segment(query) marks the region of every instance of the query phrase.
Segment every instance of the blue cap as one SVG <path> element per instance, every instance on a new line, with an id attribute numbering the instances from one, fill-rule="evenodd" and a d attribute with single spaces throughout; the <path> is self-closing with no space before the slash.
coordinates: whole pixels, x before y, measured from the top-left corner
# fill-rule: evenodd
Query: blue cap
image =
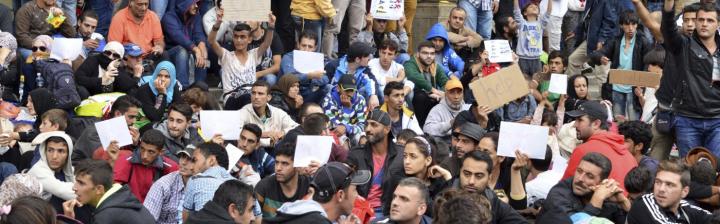
<path id="1" fill-rule="evenodd" d="M 141 56 L 143 52 L 141 48 L 137 45 L 132 43 L 129 43 L 124 45 L 125 54 L 129 56 L 136 57 Z"/>

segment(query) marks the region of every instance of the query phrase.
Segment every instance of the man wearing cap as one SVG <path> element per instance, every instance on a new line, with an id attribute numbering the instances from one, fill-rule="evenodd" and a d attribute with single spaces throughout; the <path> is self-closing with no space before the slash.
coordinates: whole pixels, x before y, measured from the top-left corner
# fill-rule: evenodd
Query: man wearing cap
<path id="1" fill-rule="evenodd" d="M 190 178 L 194 174 L 193 169 L 192 156 L 194 147 L 187 148 L 176 153 L 179 159 L 179 170 L 175 171 L 160 178 L 154 183 L 147 194 L 143 203 L 144 207 L 152 214 L 155 219 L 156 223 L 165 224 L 178 223 L 181 219 L 179 213 L 182 199 L 184 194 L 185 186 Z"/>
<path id="2" fill-rule="evenodd" d="M 354 42 L 349 47 L 347 55 L 341 58 L 329 62 L 325 67 L 325 71 L 332 77 L 331 84 L 334 85 L 338 85 L 345 74 L 351 74 L 355 81 L 357 90 L 367 101 L 369 108 L 373 109 L 379 105 L 381 95 L 378 83 L 368 66 L 369 61 L 373 53 L 374 49 L 366 43 L 362 42 Z"/>
<path id="3" fill-rule="evenodd" d="M 358 170 L 367 170 L 371 171 L 372 177 L 372 181 L 362 185 L 358 186 L 359 195 L 367 199 L 370 205 L 376 212 L 376 214 L 388 214 L 393 192 L 399 177 L 404 176 L 403 159 L 403 149 L 397 146 L 392 140 L 391 131 L 391 118 L 387 113 L 379 110 L 374 110 L 370 112 L 365 130 L 367 140 L 367 144 L 356 147 L 351 150 L 347 160 L 349 164 L 353 165 Z"/>
<path id="4" fill-rule="evenodd" d="M 129 185 L 132 193 L 142 202 L 153 184 L 156 180 L 165 175 L 178 170 L 177 163 L 170 158 L 164 155 L 165 136 L 159 131 L 154 129 L 150 129 L 143 134 L 138 148 L 133 151 L 121 150 L 113 168 L 114 176 L 114 182 Z"/>
<path id="5" fill-rule="evenodd" d="M 337 85 L 328 94 L 323 101 L 322 106 L 326 115 L 330 118 L 331 124 L 334 128 L 333 130 L 336 137 L 340 138 L 343 143 L 345 138 L 350 138 L 351 142 L 357 142 L 362 135 L 364 129 L 366 117 L 365 111 L 367 110 L 365 98 L 357 91 L 356 78 L 351 74 L 345 74 L 340 79 Z"/>
<path id="6" fill-rule="evenodd" d="M 136 78 L 128 72 L 120 72 L 126 70 L 119 68 L 125 52 L 125 48 L 118 42 L 111 41 L 106 45 L 102 54 L 92 55 L 83 62 L 75 72 L 75 78 L 78 88 L 78 92 L 83 99 L 96 94 L 111 92 L 128 92 L 133 89 L 138 87 L 138 78 Z"/>
<path id="7" fill-rule="evenodd" d="M 459 177 L 463 157 L 468 153 L 476 150 L 481 138 L 485 134 L 485 130 L 478 125 L 473 123 L 463 123 L 453 134 L 453 139 L 451 147 L 453 148 L 453 156 L 446 159 L 441 164 L 442 167 L 446 169 L 451 173 L 453 177 Z"/>
<path id="8" fill-rule="evenodd" d="M 448 143 L 450 143 L 451 127 L 456 116 L 461 112 L 468 109 L 470 107 L 464 103 L 463 94 L 463 87 L 460 81 L 456 78 L 450 78 L 445 85 L 445 96 L 438 105 L 434 106 L 428 115 L 423 128 L 426 133 L 434 137 L 438 137 Z"/>
<path id="9" fill-rule="evenodd" d="M 312 179 L 310 186 L 310 195 L 312 195 L 312 200 L 299 200 L 294 202 L 286 203 L 277 210 L 277 216 L 263 220 L 263 223 L 280 223 L 291 224 L 296 223 L 300 224 L 311 223 L 358 223 L 360 222 L 356 216 L 352 214 L 355 200 L 358 195 L 358 188 L 363 185 L 369 183 L 372 174 L 367 170 L 361 170 L 355 171 L 346 164 L 338 162 L 329 162 L 318 169 Z"/>
<path id="10" fill-rule="evenodd" d="M 152 71 L 145 71 L 145 67 L 143 65 L 142 53 L 142 49 L 137 45 L 133 43 L 129 43 L 124 45 L 125 53 L 125 58 L 124 69 L 120 69 L 120 73 L 126 73 L 135 79 L 140 79 L 145 73 L 154 72 Z M 148 76 L 151 77 L 150 73 Z"/>
<path id="11" fill-rule="evenodd" d="M 598 101 L 587 101 L 579 106 L 574 110 L 566 113 L 567 115 L 575 118 L 575 128 L 577 132 L 577 138 L 585 143 L 576 147 L 573 151 L 564 174 L 563 179 L 573 176 L 580 161 L 587 153 L 596 152 L 601 154 L 609 159 L 612 163 L 612 169 L 608 177 L 618 182 L 620 187 L 624 189 L 624 183 L 625 175 L 633 168 L 637 166 L 637 161 L 624 145 L 624 136 L 608 131 L 608 109 Z"/>

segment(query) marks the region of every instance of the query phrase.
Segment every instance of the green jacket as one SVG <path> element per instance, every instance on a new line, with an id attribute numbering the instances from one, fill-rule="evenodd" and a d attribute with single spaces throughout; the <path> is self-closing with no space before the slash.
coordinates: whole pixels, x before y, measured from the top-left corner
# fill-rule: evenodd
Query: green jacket
<path id="1" fill-rule="evenodd" d="M 425 91 L 430 92 L 432 88 L 435 88 L 442 91 L 444 90 L 444 86 L 448 79 L 442 67 L 438 66 L 434 63 L 430 67 L 435 69 L 434 75 L 431 74 L 432 80 L 426 80 L 417 62 L 416 61 L 416 57 L 414 57 L 404 63 L 404 66 L 406 77 L 415 84 L 415 90 L 420 89 Z"/>

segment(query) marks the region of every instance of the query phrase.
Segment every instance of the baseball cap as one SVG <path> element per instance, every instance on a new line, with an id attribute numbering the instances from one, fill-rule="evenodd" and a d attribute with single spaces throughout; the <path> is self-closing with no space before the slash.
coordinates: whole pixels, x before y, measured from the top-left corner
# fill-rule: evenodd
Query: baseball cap
<path id="1" fill-rule="evenodd" d="M 346 74 L 342 76 L 341 77 L 338 83 L 341 90 L 348 90 L 353 89 L 351 90 L 356 90 L 357 86 L 356 88 L 355 77 L 351 74 Z"/>
<path id="2" fill-rule="evenodd" d="M 134 57 L 138 57 L 142 55 L 143 52 L 141 48 L 137 45 L 133 43 L 127 43 L 129 44 L 125 44 L 124 47 L 126 55 Z"/>
<path id="3" fill-rule="evenodd" d="M 448 91 L 452 89 L 458 88 L 463 89 L 462 83 L 455 77 L 453 76 L 446 82 L 445 86 L 445 90 Z"/>
<path id="4" fill-rule="evenodd" d="M 316 172 L 310 185 L 315 189 L 315 194 L 318 198 L 326 200 L 332 197 L 337 191 L 345 188 L 352 184 L 353 185 L 362 185 L 368 183 L 371 178 L 371 174 L 369 170 L 363 170 L 355 171 L 346 164 L 338 162 L 329 162 L 319 168 Z"/>
<path id="5" fill-rule="evenodd" d="M 473 123 L 465 123 L 460 126 L 460 130 L 454 133 L 454 137 L 461 134 L 470 138 L 478 142 L 479 142 L 482 137 L 486 132 L 482 127 L 477 124 Z"/>
<path id="6" fill-rule="evenodd" d="M 190 144 L 183 149 L 176 152 L 175 155 L 179 157 L 179 156 L 184 154 L 185 155 L 189 158 L 192 158 L 193 152 L 195 150 L 195 146 L 191 144 Z"/>
<path id="7" fill-rule="evenodd" d="M 607 108 L 598 101 L 586 101 L 578 106 L 575 110 L 567 112 L 566 114 L 571 117 L 575 118 L 587 115 L 592 119 L 599 119 L 603 121 L 606 121 L 608 117 Z"/>
<path id="8" fill-rule="evenodd" d="M 374 109 L 376 110 L 371 111 L 368 116 L 367 120 L 372 120 L 380 123 L 384 125 L 385 126 L 390 126 L 391 124 L 391 119 L 388 113 L 378 109 Z"/>

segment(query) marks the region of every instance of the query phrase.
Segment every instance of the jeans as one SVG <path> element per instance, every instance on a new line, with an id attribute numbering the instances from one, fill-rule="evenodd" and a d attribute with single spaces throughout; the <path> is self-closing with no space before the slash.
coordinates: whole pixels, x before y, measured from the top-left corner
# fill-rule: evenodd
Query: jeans
<path id="1" fill-rule="evenodd" d="M 576 42 L 576 38 L 572 38 L 565 40 L 570 32 L 574 32 L 581 18 L 583 11 L 567 11 L 563 19 L 561 28 L 562 32 L 561 36 L 562 42 L 564 55 L 570 55 L 574 51 Z M 566 73 L 572 75 L 574 74 Z"/>
<path id="2" fill-rule="evenodd" d="M 300 89 L 300 93 L 306 103 L 312 102 L 321 105 L 324 98 L 332 89 L 333 86 L 329 84 L 325 84 L 324 86 L 318 86 L 313 84 L 313 87 L 301 86 Z"/>
<path id="3" fill-rule="evenodd" d="M 492 10 L 482 10 L 477 8 L 466 0 L 461 0 L 458 2 L 458 6 L 466 11 L 467 17 L 465 21 L 465 25 L 474 30 L 485 39 L 491 39 L 491 37 L 493 14 Z"/>
<path id="4" fill-rule="evenodd" d="M 412 58 L 411 57 L 408 53 L 401 53 L 396 57 L 395 62 L 396 62 L 402 65 L 407 61 L 408 61 Z"/>
<path id="5" fill-rule="evenodd" d="M 63 11 L 66 18 L 70 23 L 71 25 L 76 26 L 77 19 L 76 12 L 77 4 L 77 0 L 56 0 L 57 5 L 56 6 L 61 8 Z"/>
<path id="6" fill-rule="evenodd" d="M 616 91 L 612 91 L 613 113 L 614 116 L 621 115 L 625 116 L 629 120 L 639 120 L 639 111 L 635 109 L 634 100 L 634 93 L 632 92 L 628 93 L 624 93 Z"/>
<path id="7" fill-rule="evenodd" d="M 108 32 L 111 22 L 113 14 L 114 6 L 111 0 L 90 0 L 89 4 L 91 8 L 95 11 L 98 17 L 98 22 L 97 27 L 95 32 L 101 34 L 105 37 L 107 37 Z"/>
<path id="8" fill-rule="evenodd" d="M 4 182 L 5 179 L 10 176 L 14 174 L 18 173 L 18 171 L 16 167 L 13 164 L 5 162 L 0 162 L 0 183 Z"/>
<path id="9" fill-rule="evenodd" d="M 525 59 L 521 58 L 518 60 L 518 64 L 524 76 L 528 79 L 532 78 L 534 74 L 535 74 L 542 71 L 542 62 L 538 59 Z"/>
<path id="10" fill-rule="evenodd" d="M 298 16 L 292 15 L 292 18 L 294 22 L 295 30 L 296 41 L 299 42 L 299 38 L 300 38 L 303 32 L 312 32 L 317 35 L 316 42 L 316 52 L 320 52 L 320 46 L 322 46 L 322 35 L 323 35 L 322 31 L 324 23 L 323 20 L 311 20 L 302 18 Z"/>
<path id="11" fill-rule="evenodd" d="M 322 41 L 322 45 L 317 45 L 322 47 L 322 52 L 328 57 L 332 59 L 336 58 L 333 53 L 335 48 L 334 44 L 341 29 L 346 13 L 347 13 L 348 20 L 347 25 L 348 25 L 349 39 L 354 40 L 358 33 L 363 29 L 364 25 L 366 10 L 366 0 L 332 0 L 332 4 L 335 8 L 338 14 L 332 19 L 333 23 L 326 23 Z"/>
<path id="12" fill-rule="evenodd" d="M 177 81 L 181 83 L 185 87 L 190 86 L 190 69 L 194 69 L 195 81 L 205 81 L 207 73 L 207 70 L 204 68 L 196 68 L 194 64 L 190 65 L 189 60 L 190 62 L 191 52 L 186 50 L 183 46 L 176 46 L 167 51 L 170 57 L 170 61 L 172 61 L 175 66 L 176 70 L 176 77 Z"/>
<path id="13" fill-rule="evenodd" d="M 161 20 L 163 16 L 166 11 L 168 4 L 168 0 L 151 0 L 150 3 L 150 10 L 152 10 L 158 17 Z M 200 14 L 203 15 L 205 14 Z"/>
<path id="14" fill-rule="evenodd" d="M 720 118 L 704 119 L 693 118 L 677 115 L 675 118 L 675 130 L 679 152 L 679 156 L 682 158 L 686 156 L 690 149 L 698 146 L 702 146 L 710 150 L 716 157 L 720 156 Z"/>

